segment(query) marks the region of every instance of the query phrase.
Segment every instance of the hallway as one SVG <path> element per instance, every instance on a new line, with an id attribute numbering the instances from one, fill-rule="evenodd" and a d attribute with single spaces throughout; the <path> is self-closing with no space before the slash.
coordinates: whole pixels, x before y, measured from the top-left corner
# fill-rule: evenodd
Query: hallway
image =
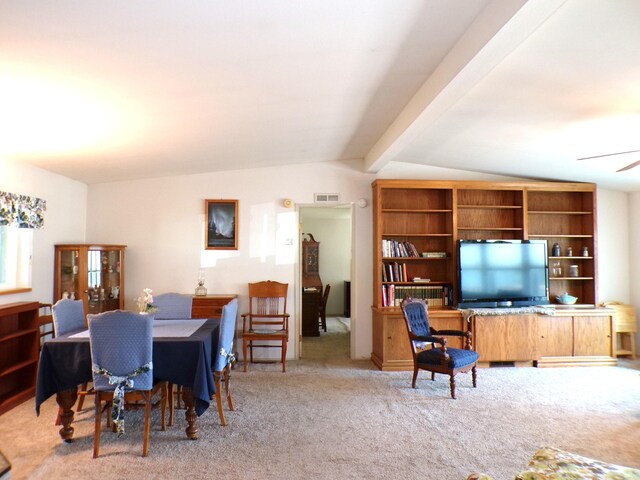
<path id="1" fill-rule="evenodd" d="M 300 360 L 309 363 L 342 364 L 350 361 L 350 319 L 343 317 L 327 317 L 327 332 L 321 331 L 320 337 L 303 337 L 301 344 L 301 356 Z"/>

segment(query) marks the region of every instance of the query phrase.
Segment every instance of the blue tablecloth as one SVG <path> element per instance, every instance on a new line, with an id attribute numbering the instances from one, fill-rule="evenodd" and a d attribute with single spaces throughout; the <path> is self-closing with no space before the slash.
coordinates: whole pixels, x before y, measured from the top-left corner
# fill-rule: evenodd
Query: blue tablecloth
<path id="1" fill-rule="evenodd" d="M 209 319 L 194 333 L 188 337 L 169 337 L 153 338 L 153 362 L 154 378 L 191 388 L 195 399 L 195 413 L 199 416 L 210 406 L 210 398 L 216 392 L 212 371 L 212 353 L 218 349 L 220 319 Z M 92 381 L 90 347 L 88 338 L 71 338 L 67 335 L 45 342 L 41 351 L 36 386 L 36 413 L 39 414 L 41 404 L 50 397 L 58 392 L 74 388 L 83 383 Z"/>

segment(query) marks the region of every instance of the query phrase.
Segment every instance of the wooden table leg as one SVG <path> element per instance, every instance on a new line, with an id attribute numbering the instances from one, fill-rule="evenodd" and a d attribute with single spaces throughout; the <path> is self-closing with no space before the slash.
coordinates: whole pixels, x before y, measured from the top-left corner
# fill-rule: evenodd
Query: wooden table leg
<path id="1" fill-rule="evenodd" d="M 192 389 L 182 386 L 182 397 L 185 404 L 186 412 L 185 414 L 188 425 L 185 431 L 188 438 L 194 440 L 198 438 L 197 417 L 195 410 L 195 400 Z"/>
<path id="2" fill-rule="evenodd" d="M 77 387 L 71 389 L 56 393 L 56 401 L 62 411 L 59 415 L 62 427 L 59 431 L 60 437 L 66 442 L 71 442 L 73 438 L 74 429 L 71 425 L 74 418 L 74 412 L 72 409 L 77 399 Z"/>

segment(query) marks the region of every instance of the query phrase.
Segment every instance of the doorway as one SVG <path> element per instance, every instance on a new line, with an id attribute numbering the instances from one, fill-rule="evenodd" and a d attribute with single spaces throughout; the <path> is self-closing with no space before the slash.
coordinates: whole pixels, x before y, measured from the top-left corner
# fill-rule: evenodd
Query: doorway
<path id="1" fill-rule="evenodd" d="M 349 204 L 331 206 L 299 206 L 300 235 L 299 242 L 301 256 L 303 239 L 309 239 L 309 233 L 318 243 L 318 274 L 321 284 L 319 296 L 327 285 L 331 286 L 326 304 L 326 331 L 318 324 L 318 331 L 309 336 L 309 314 L 307 309 L 304 319 L 306 328 L 300 328 L 298 356 L 303 361 L 328 363 L 331 359 L 349 360 L 351 356 L 350 350 L 352 325 L 350 311 L 352 279 L 353 206 Z M 303 279 L 303 264 L 300 258 L 298 278 Z M 305 299 L 303 298 L 299 304 L 301 313 Z M 299 287 L 301 297 L 306 296 Z"/>

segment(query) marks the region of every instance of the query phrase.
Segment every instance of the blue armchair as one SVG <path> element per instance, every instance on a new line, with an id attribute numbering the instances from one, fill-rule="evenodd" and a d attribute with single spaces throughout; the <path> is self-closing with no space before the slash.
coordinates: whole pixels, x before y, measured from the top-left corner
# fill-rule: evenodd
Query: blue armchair
<path id="1" fill-rule="evenodd" d="M 471 349 L 471 333 L 457 330 L 435 330 L 429 324 L 427 304 L 424 300 L 407 298 L 403 301 L 401 305 L 408 332 L 414 363 L 414 370 L 412 382 L 412 387 L 416 389 L 416 382 L 419 369 L 430 371 L 432 382 L 435 378 L 435 373 L 449 374 L 451 398 L 455 399 L 455 375 L 460 372 L 472 372 L 472 382 L 475 389 L 477 379 L 476 368 L 479 355 Z M 446 336 L 456 336 L 465 338 L 465 349 L 450 348 L 446 347 Z"/>

